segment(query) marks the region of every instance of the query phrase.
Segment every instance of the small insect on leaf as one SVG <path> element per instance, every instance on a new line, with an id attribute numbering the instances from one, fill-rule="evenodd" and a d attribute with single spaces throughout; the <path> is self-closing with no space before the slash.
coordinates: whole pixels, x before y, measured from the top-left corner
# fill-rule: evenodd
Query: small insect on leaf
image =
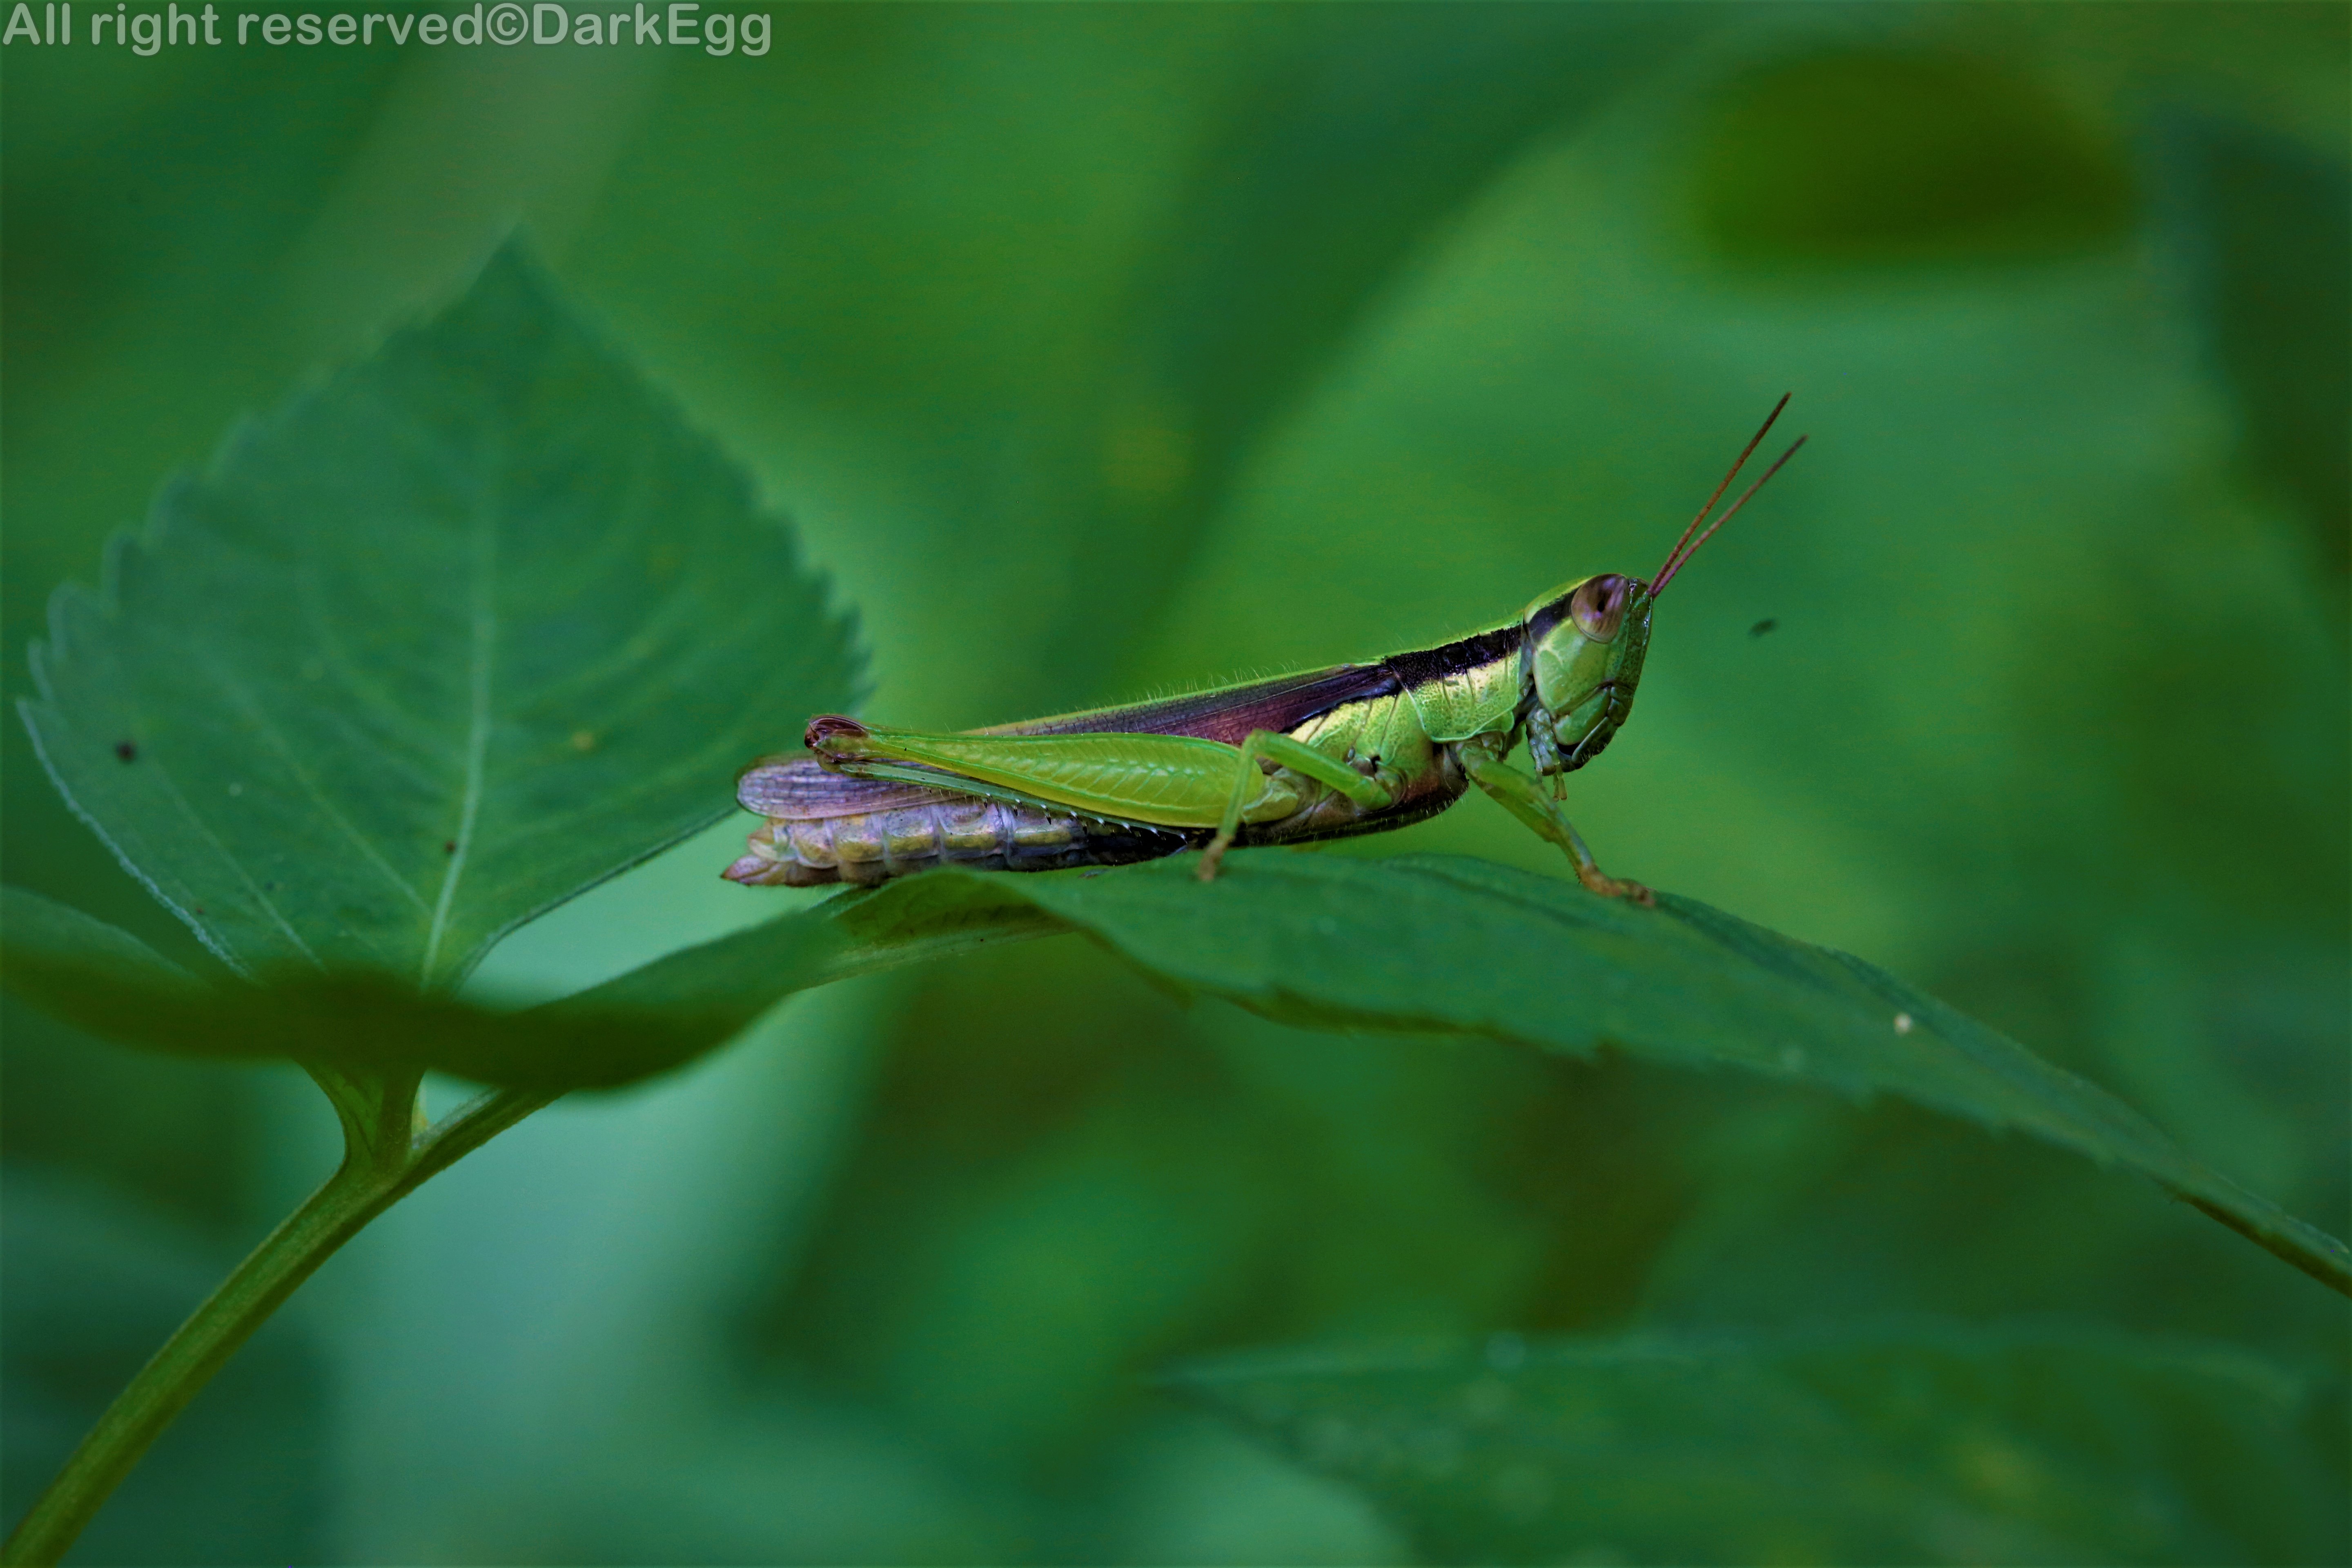
<path id="1" fill-rule="evenodd" d="M 1749 629 L 1748 635 L 1753 638 L 1764 637 L 1777 629 L 1778 623 L 1776 618 L 1769 617 L 1757 621 Z"/>
<path id="2" fill-rule="evenodd" d="M 137 754 L 137 748 L 135 742 L 127 740 L 117 742 L 113 749 L 120 761 L 127 764 L 135 761 Z"/>

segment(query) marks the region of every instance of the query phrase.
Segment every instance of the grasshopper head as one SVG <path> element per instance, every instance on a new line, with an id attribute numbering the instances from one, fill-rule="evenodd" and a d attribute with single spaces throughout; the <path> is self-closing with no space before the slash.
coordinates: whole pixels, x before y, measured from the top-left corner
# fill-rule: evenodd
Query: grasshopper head
<path id="1" fill-rule="evenodd" d="M 1654 604 L 1685 563 L 1805 443 L 1801 436 L 1728 508 L 1708 523 L 1708 516 L 1790 400 L 1785 394 L 1648 582 L 1615 574 L 1589 577 L 1559 589 L 1530 605 L 1524 616 L 1527 654 L 1521 710 L 1531 758 L 1541 774 L 1570 772 L 1600 753 L 1628 717 L 1649 641 Z"/>
<path id="2" fill-rule="evenodd" d="M 1650 585 L 1629 576 L 1608 573 L 1569 584 L 1530 605 L 1524 616 L 1528 643 L 1525 712 L 1531 756 L 1540 773 L 1572 771 L 1601 752 L 1628 716 L 1650 637 L 1654 597 Z"/>

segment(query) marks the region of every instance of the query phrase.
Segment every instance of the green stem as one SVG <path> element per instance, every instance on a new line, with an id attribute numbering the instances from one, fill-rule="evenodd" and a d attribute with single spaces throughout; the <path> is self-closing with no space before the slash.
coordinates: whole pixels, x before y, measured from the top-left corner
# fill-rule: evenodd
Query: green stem
<path id="1" fill-rule="evenodd" d="M 366 1137 L 347 1112 L 345 1158 L 331 1177 L 261 1243 L 187 1320 L 109 1407 L 0 1550 L 0 1564 L 49 1564 L 57 1563 L 160 1434 L 257 1328 L 337 1249 L 424 1181 L 557 1097 L 554 1091 L 509 1089 L 487 1092 L 419 1135 L 408 1137 L 405 1120 L 413 1114 L 415 1082 L 412 1079 L 382 1106 L 381 1131 L 398 1136 Z"/>

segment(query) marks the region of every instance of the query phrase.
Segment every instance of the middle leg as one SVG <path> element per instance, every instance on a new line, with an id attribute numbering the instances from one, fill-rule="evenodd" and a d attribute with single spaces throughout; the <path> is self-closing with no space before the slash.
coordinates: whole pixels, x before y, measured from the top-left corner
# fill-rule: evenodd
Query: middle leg
<path id="1" fill-rule="evenodd" d="M 1252 732 L 1242 744 L 1234 788 L 1217 832 L 1206 850 L 1199 873 L 1202 881 L 1213 880 L 1223 858 L 1238 833 L 1247 804 L 1262 793 L 1265 779 L 1259 763 L 1262 758 L 1335 791 L 1365 810 L 1378 810 L 1393 803 L 1394 792 L 1375 778 L 1366 776 L 1342 760 L 1318 750 L 1286 733 L 1262 730 Z"/>

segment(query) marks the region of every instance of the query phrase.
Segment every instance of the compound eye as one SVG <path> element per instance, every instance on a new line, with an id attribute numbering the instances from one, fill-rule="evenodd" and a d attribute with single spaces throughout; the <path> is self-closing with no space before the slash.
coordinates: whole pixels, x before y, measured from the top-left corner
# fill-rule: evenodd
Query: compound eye
<path id="1" fill-rule="evenodd" d="M 1580 633 L 1591 642 L 1605 644 L 1614 639 L 1621 626 L 1629 595 L 1627 578 L 1614 574 L 1595 577 L 1580 586 L 1570 599 L 1570 614 Z"/>

